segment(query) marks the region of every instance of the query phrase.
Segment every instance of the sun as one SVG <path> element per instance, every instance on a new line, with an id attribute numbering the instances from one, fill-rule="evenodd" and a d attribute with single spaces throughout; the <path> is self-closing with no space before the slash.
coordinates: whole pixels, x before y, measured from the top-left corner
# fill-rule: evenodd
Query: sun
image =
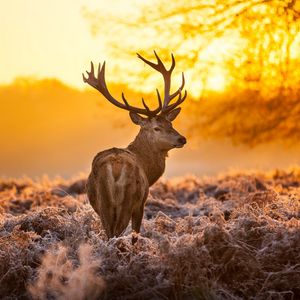
<path id="1" fill-rule="evenodd" d="M 211 70 L 207 76 L 207 78 L 205 84 L 205 88 L 210 91 L 220 92 L 224 91 L 227 87 L 228 83 L 228 80 L 225 71 L 221 68 L 218 68 Z"/>

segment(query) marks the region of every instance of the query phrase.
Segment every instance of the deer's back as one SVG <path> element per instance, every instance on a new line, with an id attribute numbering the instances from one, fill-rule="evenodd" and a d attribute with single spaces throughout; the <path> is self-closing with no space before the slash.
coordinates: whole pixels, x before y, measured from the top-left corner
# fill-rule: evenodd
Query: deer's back
<path id="1" fill-rule="evenodd" d="M 126 201 L 126 207 L 133 207 L 139 204 L 138 201 L 143 199 L 149 188 L 147 178 L 142 168 L 138 163 L 134 154 L 126 149 L 112 148 L 98 153 L 95 157 L 92 164 L 92 169 L 87 182 L 87 190 L 89 199 L 91 204 L 98 214 L 101 214 L 107 207 L 116 206 L 122 206 L 124 201 Z"/>

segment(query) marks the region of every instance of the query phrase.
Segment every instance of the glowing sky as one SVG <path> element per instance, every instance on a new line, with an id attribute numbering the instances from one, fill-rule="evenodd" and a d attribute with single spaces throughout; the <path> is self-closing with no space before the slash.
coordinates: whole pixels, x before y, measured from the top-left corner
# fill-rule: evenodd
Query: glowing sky
<path id="1" fill-rule="evenodd" d="M 90 34 L 89 25 L 82 15 L 82 8 L 96 9 L 109 10 L 124 10 L 132 1 L 111 0 L 107 1 L 83 0 L 9 0 L 11 1 L 0 0 L 0 35 L 1 39 L 0 56 L 0 83 L 8 83 L 18 76 L 33 76 L 38 78 L 49 77 L 54 77 L 74 86 L 83 88 L 81 73 L 88 66 L 91 59 L 96 60 L 103 59 L 106 55 L 103 45 L 99 39 L 95 38 Z"/>
<path id="2" fill-rule="evenodd" d="M 16 77 L 27 76 L 38 78 L 52 77 L 59 79 L 68 84 L 78 88 L 84 88 L 85 86 L 82 81 L 81 73 L 88 68 L 90 61 L 106 60 L 112 62 L 113 58 L 105 50 L 104 41 L 99 37 L 93 37 L 90 31 L 90 25 L 84 17 L 82 12 L 84 7 L 90 10 L 96 9 L 104 14 L 111 13 L 118 14 L 126 12 L 130 14 L 136 9 L 137 5 L 151 0 L 112 0 L 108 1 L 86 0 L 15 0 L 8 1 L 0 0 L 0 34 L 1 38 L 0 57 L 0 84 L 12 82 Z M 207 83 L 208 87 L 222 89 L 225 85 L 225 74 L 219 69 L 211 75 Z"/>

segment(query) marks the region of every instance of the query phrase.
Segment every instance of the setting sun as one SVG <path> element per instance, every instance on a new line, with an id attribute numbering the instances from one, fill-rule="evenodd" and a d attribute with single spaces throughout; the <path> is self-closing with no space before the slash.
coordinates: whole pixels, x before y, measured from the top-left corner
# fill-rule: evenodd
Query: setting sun
<path id="1" fill-rule="evenodd" d="M 208 90 L 212 91 L 221 92 L 225 90 L 228 83 L 224 70 L 215 68 L 212 73 L 211 71 L 207 77 L 206 85 L 205 85 Z"/>

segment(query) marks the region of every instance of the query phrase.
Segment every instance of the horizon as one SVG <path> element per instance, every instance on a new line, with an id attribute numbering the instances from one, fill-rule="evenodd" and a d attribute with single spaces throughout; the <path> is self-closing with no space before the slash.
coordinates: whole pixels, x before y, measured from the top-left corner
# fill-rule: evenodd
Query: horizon
<path id="1" fill-rule="evenodd" d="M 10 100 L 0 102 L 1 111 L 7 112 L 0 122 L 2 130 L 1 134 L 3 143 L 0 160 L 1 170 L 0 177 L 39 177 L 47 175 L 51 178 L 58 176 L 70 178 L 83 172 L 88 173 L 92 159 L 97 152 L 114 146 L 125 147 L 134 137 L 138 130 L 138 126 L 131 124 L 128 113 L 115 107 L 103 99 L 100 93 L 89 88 L 82 91 L 67 85 L 57 79 L 45 79 L 39 80 L 22 78 L 9 85 L 0 85 L 0 97 Z M 167 159 L 165 177 L 176 177 L 188 174 L 210 176 L 233 170 L 249 170 L 254 169 L 264 171 L 280 168 L 286 168 L 300 164 L 299 152 L 300 144 L 296 146 L 286 144 L 281 142 L 258 145 L 254 147 L 233 144 L 230 140 L 206 139 L 195 136 L 188 138 L 188 144 L 182 149 L 171 150 Z M 184 115 L 178 118 L 175 128 L 184 134 L 188 134 L 184 121 L 185 117 L 189 112 L 189 101 L 182 106 Z M 122 93 L 116 84 L 113 93 Z M 61 128 L 60 132 L 53 131 L 57 126 Z M 136 95 L 128 90 L 125 94 Z M 16 125 L 16 119 L 21 120 Z M 59 108 L 60 114 L 56 116 Z M 79 125 L 77 120 L 82 121 Z"/>

